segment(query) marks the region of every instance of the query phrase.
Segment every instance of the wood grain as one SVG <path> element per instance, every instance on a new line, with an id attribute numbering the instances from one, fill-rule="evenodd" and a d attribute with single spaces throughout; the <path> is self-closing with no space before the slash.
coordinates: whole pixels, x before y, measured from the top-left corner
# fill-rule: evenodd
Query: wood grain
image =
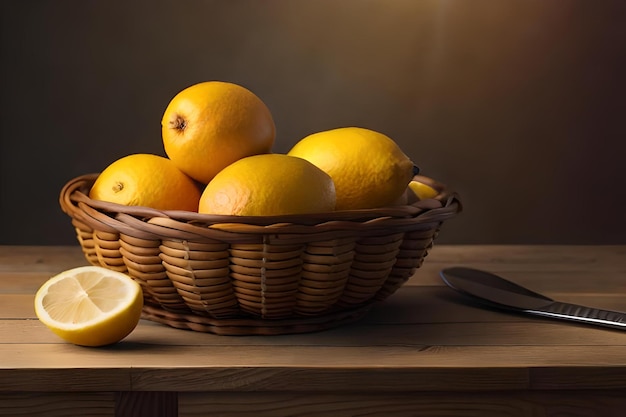
<path id="1" fill-rule="evenodd" d="M 625 346 L 603 346 L 599 356 L 592 356 L 588 346 L 480 346 L 426 347 L 422 348 L 397 346 L 385 347 L 317 347 L 217 346 L 213 347 L 191 346 L 157 347 L 143 345 L 133 346 L 134 354 L 120 349 L 103 354 L 98 350 L 77 351 L 68 345 L 14 345 L 12 349 L 2 345 L 0 355 L 5 356 L 19 349 L 27 359 L 8 368 L 5 364 L 0 365 L 0 391 L 48 390 L 52 391 L 139 390 L 161 391 L 224 390 L 254 391 L 289 390 L 319 390 L 342 391 L 357 389 L 364 391 L 443 390 L 498 390 L 543 387 L 557 387 L 564 383 L 571 389 L 590 389 L 603 388 L 626 389 Z M 38 357 L 40 362 L 28 361 Z"/>
<path id="2" fill-rule="evenodd" d="M 326 415 L 347 416 L 357 415 L 508 416 L 614 416 L 626 405 L 626 332 L 507 313 L 479 306 L 444 285 L 438 271 L 450 265 L 465 265 L 493 271 L 559 300 L 613 310 L 626 310 L 626 246 L 441 246 L 433 248 L 422 268 L 397 293 L 378 305 L 357 323 L 321 332 L 297 335 L 228 337 L 182 330 L 143 320 L 126 339 L 115 345 L 102 348 L 84 348 L 65 343 L 37 321 L 32 304 L 35 291 L 45 280 L 59 271 L 86 263 L 79 247 L 0 247 L 0 415 L 61 415 L 128 416 L 163 411 L 163 416 L 237 415 Z"/>
<path id="3" fill-rule="evenodd" d="M 174 392 L 155 392 L 151 391 L 127 392 L 116 392 L 115 405 L 115 417 L 135 417 L 139 416 L 162 417 L 176 417 L 178 414 L 178 395 Z"/>
<path id="4" fill-rule="evenodd" d="M 115 417 L 115 394 L 111 392 L 64 392 L 60 393 L 40 392 L 0 392 L 0 416 L 13 417 L 36 417 L 40 416 L 53 417 Z"/>
<path id="5" fill-rule="evenodd" d="M 459 322 L 413 323 L 357 323 L 347 327 L 314 333 L 283 336 L 242 336 L 231 340 L 222 336 L 179 330 L 164 326 L 158 327 L 149 322 L 141 322 L 131 335 L 116 346 L 101 349 L 96 352 L 103 352 L 107 349 L 129 354 L 143 346 L 146 350 L 149 346 L 170 347 L 203 346 L 208 348 L 228 346 L 233 347 L 288 347 L 293 346 L 338 347 L 410 346 L 420 348 L 427 346 L 580 346 L 626 346 L 626 334 L 620 331 L 538 318 L 524 320 L 520 317 L 507 321 L 505 316 L 497 321 L 471 321 L 466 317 Z M 23 343 L 35 344 L 48 343 L 66 345 L 63 341 L 49 331 L 37 320 L 2 320 L 0 324 L 0 331 L 6 334 L 6 343 L 18 344 Z M 83 353 L 85 349 L 79 347 L 74 351 Z"/>
<path id="6" fill-rule="evenodd" d="M 250 409 L 254 409 L 254 416 L 263 417 L 274 417 L 280 415 L 305 416 L 310 417 L 331 415 L 335 417 L 368 416 L 377 417 L 399 416 L 466 417 L 504 417 L 551 416 L 586 417 L 622 417 L 626 404 L 626 398 L 621 391 L 608 391 L 600 393 L 587 391 L 568 391 L 557 390 L 548 392 L 528 391 L 507 391 L 485 392 L 477 391 L 455 392 L 444 391 L 438 392 L 412 392 L 396 394 L 384 393 L 371 393 L 366 397 L 348 393 L 333 394 L 312 392 L 304 393 L 203 393 L 193 392 L 179 394 L 179 417 L 198 417 L 210 414 L 226 417 L 248 415 Z"/>

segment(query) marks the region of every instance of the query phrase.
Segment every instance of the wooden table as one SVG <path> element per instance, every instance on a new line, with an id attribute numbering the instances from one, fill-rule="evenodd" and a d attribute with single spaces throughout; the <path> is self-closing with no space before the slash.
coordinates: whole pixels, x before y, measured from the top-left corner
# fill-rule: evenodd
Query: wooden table
<path id="1" fill-rule="evenodd" d="M 435 246 L 423 266 L 403 288 L 357 323 L 327 331 L 302 335 L 229 337 L 179 330 L 143 320 L 131 335 L 117 345 L 104 348 L 84 348 L 62 342 L 36 319 L 32 306 L 34 292 L 47 278 L 63 270 L 86 264 L 78 247 L 34 247 L 0 246 L 0 416 L 243 416 L 354 416 L 422 415 L 427 416 L 626 416 L 626 332 L 504 313 L 479 307 L 444 285 L 438 275 L 442 267 L 464 265 L 490 270 L 559 300 L 616 310 L 626 310 L 626 246 Z"/>

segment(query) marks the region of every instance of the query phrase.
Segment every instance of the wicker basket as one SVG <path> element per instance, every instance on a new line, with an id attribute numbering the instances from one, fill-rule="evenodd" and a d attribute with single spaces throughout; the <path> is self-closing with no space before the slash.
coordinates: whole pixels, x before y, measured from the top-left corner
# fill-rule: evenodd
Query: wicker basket
<path id="1" fill-rule="evenodd" d="M 160 211 L 144 207 L 131 207 L 89 199 L 88 194 L 98 174 L 90 174 L 73 179 L 63 187 L 60 197 L 61 207 L 70 217 L 86 259 L 92 264 L 127 273 L 142 285 L 144 296 L 144 318 L 179 328 L 229 335 L 299 333 L 327 329 L 360 319 L 374 303 L 385 299 L 403 285 L 422 263 L 442 223 L 462 210 L 458 196 L 439 183 L 423 176 L 415 176 L 416 180 L 429 184 L 440 192 L 438 196 L 408 205 L 369 210 L 341 211 L 302 216 L 253 217 L 210 215 L 179 211 Z"/>

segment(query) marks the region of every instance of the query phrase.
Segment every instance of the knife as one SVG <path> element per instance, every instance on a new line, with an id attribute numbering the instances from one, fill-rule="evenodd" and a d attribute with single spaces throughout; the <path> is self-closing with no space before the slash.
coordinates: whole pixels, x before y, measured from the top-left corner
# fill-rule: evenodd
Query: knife
<path id="1" fill-rule="evenodd" d="M 626 313 L 600 309 L 557 301 L 523 287 L 494 274 L 485 271 L 463 267 L 452 267 L 441 270 L 441 276 L 444 282 L 453 289 L 463 294 L 471 297 L 489 306 L 511 311 L 556 319 L 560 319 L 626 330 Z"/>

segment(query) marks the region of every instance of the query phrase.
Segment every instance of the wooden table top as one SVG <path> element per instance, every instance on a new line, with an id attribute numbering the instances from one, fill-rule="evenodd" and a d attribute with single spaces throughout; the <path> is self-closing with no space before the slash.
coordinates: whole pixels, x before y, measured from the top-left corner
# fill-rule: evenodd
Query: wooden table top
<path id="1" fill-rule="evenodd" d="M 445 286 L 438 274 L 443 267 L 462 265 L 491 271 L 558 300 L 607 309 L 626 311 L 626 246 L 587 246 L 435 245 L 424 264 L 403 288 L 355 323 L 317 333 L 275 336 L 222 336 L 176 329 L 144 319 L 124 341 L 105 348 L 84 348 L 65 343 L 36 320 L 33 308 L 34 293 L 45 280 L 63 270 L 87 264 L 79 247 L 46 247 L 0 246 L 0 415 L 35 415 L 33 403 L 42 409 L 51 405 L 35 399 L 35 393 L 61 393 L 74 408 L 77 401 L 85 407 L 87 398 L 117 398 L 109 410 L 102 402 L 99 415 L 121 415 L 119 392 L 174 392 L 177 415 L 202 415 L 205 406 L 219 415 L 234 415 L 248 403 L 253 404 L 255 415 L 324 415 L 323 410 L 336 410 L 330 415 L 355 415 L 360 411 L 369 415 L 407 415 L 421 409 L 425 415 L 515 415 L 551 415 L 551 411 L 570 411 L 575 415 L 607 415 L 626 406 L 626 332 L 490 310 L 477 305 Z M 56 402 L 62 416 L 72 407 Z"/>

